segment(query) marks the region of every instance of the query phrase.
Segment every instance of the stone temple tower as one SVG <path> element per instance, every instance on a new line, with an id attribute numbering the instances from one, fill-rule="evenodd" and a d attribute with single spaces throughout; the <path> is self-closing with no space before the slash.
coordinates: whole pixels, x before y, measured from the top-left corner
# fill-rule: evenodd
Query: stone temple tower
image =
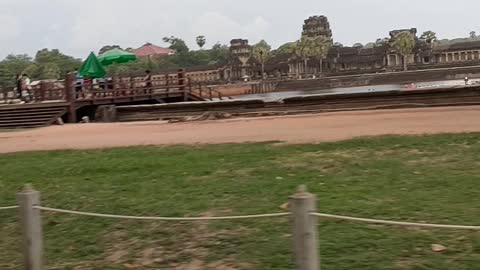
<path id="1" fill-rule="evenodd" d="M 327 39 L 331 39 L 332 37 L 332 33 L 328 19 L 326 16 L 312 16 L 307 19 L 304 22 L 302 36 L 307 36 L 305 37 L 312 38 L 323 37 Z"/>

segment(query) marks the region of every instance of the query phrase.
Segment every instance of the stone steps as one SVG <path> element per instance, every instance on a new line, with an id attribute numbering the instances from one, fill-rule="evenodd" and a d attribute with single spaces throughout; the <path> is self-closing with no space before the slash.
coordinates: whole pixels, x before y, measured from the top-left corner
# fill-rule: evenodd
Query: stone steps
<path id="1" fill-rule="evenodd" d="M 12 106 L 4 106 L 0 107 L 0 129 L 21 129 L 47 126 L 55 122 L 59 118 L 63 116 L 66 112 L 66 106 L 63 104 L 55 104 L 24 104 Z"/>

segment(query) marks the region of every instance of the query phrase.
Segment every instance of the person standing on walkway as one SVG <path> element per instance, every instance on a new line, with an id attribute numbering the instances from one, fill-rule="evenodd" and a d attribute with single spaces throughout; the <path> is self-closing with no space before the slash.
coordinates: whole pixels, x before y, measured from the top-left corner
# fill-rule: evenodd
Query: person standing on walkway
<path id="1" fill-rule="evenodd" d="M 16 77 L 16 94 L 15 92 L 16 98 L 17 98 L 21 100 L 23 100 L 22 89 L 22 78 L 20 74 L 17 74 Z"/>
<path id="2" fill-rule="evenodd" d="M 146 74 L 144 78 L 145 82 L 145 88 L 144 92 L 145 94 L 153 92 L 152 91 L 152 78 L 150 70 L 146 70 L 145 73 Z"/>
<path id="3" fill-rule="evenodd" d="M 21 89 L 22 93 L 23 91 L 25 92 L 21 94 L 25 97 L 23 98 L 27 100 L 30 102 L 34 101 L 30 90 L 30 83 L 31 83 L 30 79 L 27 74 L 24 73 L 22 76 L 21 81 Z"/>

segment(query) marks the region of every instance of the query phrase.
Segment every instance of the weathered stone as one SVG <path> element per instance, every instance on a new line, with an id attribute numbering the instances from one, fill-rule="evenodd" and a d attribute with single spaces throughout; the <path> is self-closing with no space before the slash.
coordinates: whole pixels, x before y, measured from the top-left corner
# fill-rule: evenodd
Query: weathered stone
<path id="1" fill-rule="evenodd" d="M 443 252 L 447 250 L 447 247 L 444 246 L 439 244 L 432 244 L 431 247 L 432 251 L 437 252 Z"/>
<path id="2" fill-rule="evenodd" d="M 96 111 L 95 116 L 95 120 L 98 122 L 105 122 L 103 123 L 116 122 L 117 120 L 117 115 L 116 106 L 114 105 L 106 105 L 104 106 L 99 106 Z"/>
<path id="3" fill-rule="evenodd" d="M 82 117 L 81 123 L 90 123 L 90 120 L 88 116 L 83 116 L 85 117 Z"/>
<path id="4" fill-rule="evenodd" d="M 56 125 L 64 125 L 64 122 L 62 118 L 57 118 L 55 122 Z"/>

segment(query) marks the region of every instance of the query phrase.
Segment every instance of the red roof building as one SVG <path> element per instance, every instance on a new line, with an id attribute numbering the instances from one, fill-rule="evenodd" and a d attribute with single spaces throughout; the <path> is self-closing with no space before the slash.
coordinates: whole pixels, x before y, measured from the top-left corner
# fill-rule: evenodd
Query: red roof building
<path id="1" fill-rule="evenodd" d="M 175 53 L 175 50 L 170 49 L 161 47 L 150 43 L 145 44 L 139 48 L 134 50 L 133 53 L 139 57 L 156 56 L 171 55 Z"/>

